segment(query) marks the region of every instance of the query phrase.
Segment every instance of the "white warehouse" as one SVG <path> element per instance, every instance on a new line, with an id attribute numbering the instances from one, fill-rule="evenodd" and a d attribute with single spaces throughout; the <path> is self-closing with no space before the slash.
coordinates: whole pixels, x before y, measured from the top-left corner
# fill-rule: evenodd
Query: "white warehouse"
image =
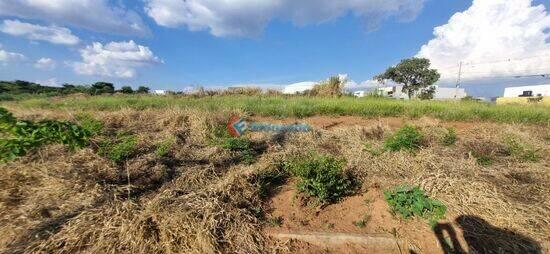
<path id="1" fill-rule="evenodd" d="M 504 95 L 505 98 L 520 97 L 531 97 L 535 96 L 539 97 L 550 96 L 550 84 L 545 84 L 547 85 L 525 86 L 515 87 L 511 87 L 505 88 Z"/>

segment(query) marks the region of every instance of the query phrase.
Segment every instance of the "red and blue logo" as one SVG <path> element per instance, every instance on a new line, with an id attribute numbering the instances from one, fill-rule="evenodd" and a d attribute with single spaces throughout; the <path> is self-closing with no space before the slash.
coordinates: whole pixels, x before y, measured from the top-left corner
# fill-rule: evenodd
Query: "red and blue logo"
<path id="1" fill-rule="evenodd" d="M 235 137 L 239 137 L 243 135 L 247 129 L 247 122 L 237 116 L 232 116 L 227 125 L 228 130 L 231 135 Z"/>

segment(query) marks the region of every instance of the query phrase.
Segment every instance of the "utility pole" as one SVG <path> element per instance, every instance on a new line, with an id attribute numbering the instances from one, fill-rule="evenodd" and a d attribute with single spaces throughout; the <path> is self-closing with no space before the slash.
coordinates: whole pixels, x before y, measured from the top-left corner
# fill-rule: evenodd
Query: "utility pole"
<path id="1" fill-rule="evenodd" d="M 457 99 L 458 95 L 458 90 L 460 86 L 462 73 L 462 63 L 463 65 L 462 60 L 459 64 L 459 68 L 457 81 L 456 85 L 455 94 L 455 100 Z"/>

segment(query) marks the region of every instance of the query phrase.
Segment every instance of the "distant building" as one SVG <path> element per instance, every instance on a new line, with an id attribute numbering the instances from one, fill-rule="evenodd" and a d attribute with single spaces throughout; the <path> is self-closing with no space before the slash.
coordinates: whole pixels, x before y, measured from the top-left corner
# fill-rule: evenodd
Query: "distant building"
<path id="1" fill-rule="evenodd" d="M 547 85 L 528 86 L 512 87 L 505 88 L 504 95 L 503 97 L 507 98 L 520 97 L 539 97 L 550 96 L 550 84 L 545 84 Z"/>
<path id="2" fill-rule="evenodd" d="M 302 93 L 308 90 L 312 90 L 315 85 L 319 83 L 316 82 L 299 82 L 301 83 L 297 83 L 286 86 L 283 91 L 284 94 L 295 94 Z"/>
<path id="3" fill-rule="evenodd" d="M 152 93 L 156 95 L 167 95 L 168 92 L 165 90 L 153 90 L 153 91 Z"/>
<path id="4" fill-rule="evenodd" d="M 512 87 L 505 88 L 504 96 L 496 99 L 496 103 L 500 105 L 505 104 L 539 104 L 550 105 L 550 83 L 545 85 L 528 86 Z"/>
<path id="5" fill-rule="evenodd" d="M 354 91 L 354 96 L 360 98 L 364 97 L 366 96 L 366 92 L 364 91 L 356 91 L 355 93 Z"/>
<path id="6" fill-rule="evenodd" d="M 467 94 L 464 88 L 454 88 L 440 87 L 436 86 L 436 90 L 434 96 L 434 100 L 444 100 L 461 99 L 467 97 Z M 377 92 L 382 96 L 398 99 L 409 99 L 407 93 L 402 92 L 403 86 L 401 85 L 397 85 L 395 86 L 379 88 L 378 87 Z"/>

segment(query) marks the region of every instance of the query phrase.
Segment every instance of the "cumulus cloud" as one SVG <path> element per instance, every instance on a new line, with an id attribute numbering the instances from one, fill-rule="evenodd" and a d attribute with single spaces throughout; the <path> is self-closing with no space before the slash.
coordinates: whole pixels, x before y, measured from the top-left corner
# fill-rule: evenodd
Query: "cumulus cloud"
<path id="1" fill-rule="evenodd" d="M 46 70 L 54 70 L 56 67 L 56 63 L 53 59 L 49 58 L 40 58 L 35 62 L 34 67 L 39 69 Z"/>
<path id="2" fill-rule="evenodd" d="M 60 24 L 79 27 L 99 32 L 103 32 L 128 35 L 139 35 L 141 36 L 149 34 L 149 30 L 139 15 L 135 12 L 127 9 L 120 4 L 115 6 L 108 0 L 9 0 L 0 0 L 0 15 L 24 18 L 39 19 Z"/>
<path id="3" fill-rule="evenodd" d="M 18 20 L 4 20 L 2 24 L 0 24 L 0 31 L 14 36 L 21 36 L 31 40 L 41 40 L 56 44 L 74 45 L 79 43 L 79 38 L 72 34 L 70 30 L 66 28 L 55 26 L 43 26 L 27 23 L 21 22 Z"/>
<path id="4" fill-rule="evenodd" d="M 269 21 L 273 19 L 279 19 L 292 22 L 297 25 L 305 25 L 322 23 L 350 13 L 364 19 L 367 29 L 375 29 L 381 22 L 390 17 L 396 17 L 402 21 L 413 20 L 423 8 L 425 0 L 350 0 L 346 1 L 324 0 L 266 0 L 262 1 L 252 0 L 234 0 L 230 1 L 214 0 L 146 0 L 145 12 L 161 26 L 174 27 L 187 26 L 191 31 L 206 30 L 216 36 L 253 36 L 261 33 Z"/>
<path id="5" fill-rule="evenodd" d="M 136 68 L 142 67 L 163 62 L 147 47 L 136 44 L 133 40 L 126 42 L 111 42 L 105 45 L 99 42 L 95 42 L 80 51 L 82 59 L 82 62 L 73 63 L 73 68 L 77 74 L 122 78 L 132 78 L 136 76 Z"/>
<path id="6" fill-rule="evenodd" d="M 422 47 L 417 56 L 428 58 L 432 61 L 433 66 L 441 72 L 443 80 L 456 80 L 459 62 L 463 62 L 463 79 L 473 79 L 550 73 L 550 16 L 546 11 L 544 5 L 533 6 L 533 0 L 474 0 L 472 6 L 466 11 L 453 15 L 447 24 L 435 28 L 434 34 L 435 38 Z"/>
<path id="7" fill-rule="evenodd" d="M 0 63 L 4 63 L 5 64 L 9 62 L 13 62 L 22 61 L 26 59 L 26 57 L 20 53 L 10 52 L 2 49 L 2 45 L 0 45 Z"/>

